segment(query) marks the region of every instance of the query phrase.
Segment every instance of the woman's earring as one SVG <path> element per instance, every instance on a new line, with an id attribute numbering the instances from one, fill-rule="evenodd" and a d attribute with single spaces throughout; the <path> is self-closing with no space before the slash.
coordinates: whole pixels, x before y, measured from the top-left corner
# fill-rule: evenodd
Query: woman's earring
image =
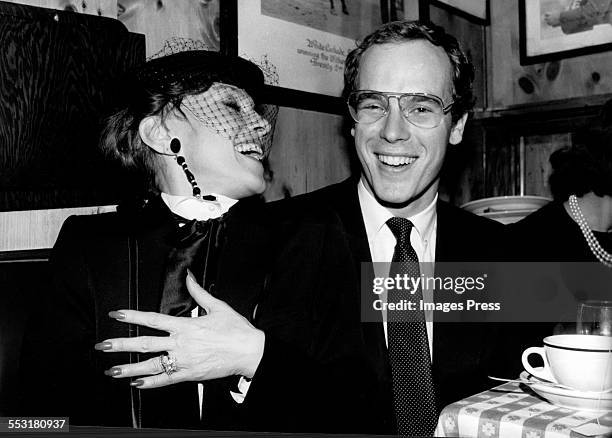
<path id="1" fill-rule="evenodd" d="M 192 172 L 188 169 L 187 165 L 183 156 L 177 155 L 176 158 L 177 163 L 181 166 L 188 180 L 192 187 L 193 195 L 196 199 L 201 199 L 201 191 L 196 181 L 195 182 L 195 177 Z"/>
<path id="2" fill-rule="evenodd" d="M 181 147 L 181 144 L 179 139 L 177 138 L 173 138 L 170 143 L 170 149 L 172 153 L 176 154 L 180 151 Z"/>
<path id="3" fill-rule="evenodd" d="M 192 172 L 189 170 L 184 157 L 177 153 L 181 150 L 181 144 L 179 138 L 173 138 L 170 143 L 170 150 L 175 154 L 177 154 L 175 157 L 176 161 L 182 168 L 187 178 L 192 187 L 193 195 L 196 199 L 201 199 L 201 191 L 198 185 Z"/>

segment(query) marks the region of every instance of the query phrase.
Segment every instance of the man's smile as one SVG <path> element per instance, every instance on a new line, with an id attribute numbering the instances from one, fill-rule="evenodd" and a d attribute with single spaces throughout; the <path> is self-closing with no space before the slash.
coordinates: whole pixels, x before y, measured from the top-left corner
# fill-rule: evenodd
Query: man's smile
<path id="1" fill-rule="evenodd" d="M 387 166 L 396 167 L 402 167 L 410 165 L 414 163 L 418 158 L 417 156 L 394 155 L 390 155 L 375 153 L 374 155 L 377 157 L 378 161 Z"/>

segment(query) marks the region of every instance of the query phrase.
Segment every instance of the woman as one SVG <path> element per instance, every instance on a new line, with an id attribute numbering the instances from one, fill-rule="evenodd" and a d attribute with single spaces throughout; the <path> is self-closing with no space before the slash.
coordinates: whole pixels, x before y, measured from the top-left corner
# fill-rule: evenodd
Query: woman
<path id="1" fill-rule="evenodd" d="M 265 188 L 263 160 L 271 141 L 271 123 L 260 114 L 254 100 L 263 84 L 263 74 L 255 64 L 237 57 L 227 57 L 215 52 L 193 51 L 174 54 L 148 62 L 131 76 L 117 111 L 107 119 L 101 142 L 105 152 L 142 177 L 148 190 L 145 196 L 120 205 L 116 213 L 69 218 L 62 228 L 51 257 L 53 281 L 40 306 L 42 312 L 33 319 L 34 323 L 26 338 L 22 364 L 24 392 L 23 415 L 68 416 L 72 424 L 120 426 L 190 428 L 199 426 L 201 402 L 196 383 L 186 383 L 145 393 L 128 384 L 103 375 L 118 361 L 129 363 L 145 360 L 147 356 L 138 354 L 106 355 L 93 349 L 94 343 L 107 338 L 159 334 L 155 331 L 117 323 L 106 314 L 117 308 L 136 309 L 180 316 L 197 315 L 196 304 L 187 292 L 185 281 L 188 268 L 207 289 L 214 289 L 218 255 L 223 244 L 226 227 L 231 218 L 249 210 L 249 203 L 232 208 L 237 200 L 262 193 Z M 237 318 L 238 322 L 248 327 L 247 320 Z"/>
<path id="2" fill-rule="evenodd" d="M 579 133 L 573 146 L 558 150 L 551 155 L 550 160 L 553 170 L 550 180 L 554 201 L 511 227 L 516 247 L 516 252 L 521 254 L 522 258 L 530 261 L 598 262 L 612 269 L 612 147 L 612 126 L 596 127 Z"/>
<path id="3" fill-rule="evenodd" d="M 571 294 L 549 295 L 554 292 L 542 289 L 543 296 L 556 304 L 547 310 L 548 320 L 536 323 L 513 325 L 512 338 L 514 352 L 511 356 L 519 363 L 522 351 L 529 346 L 541 344 L 543 338 L 554 334 L 575 333 L 576 304 L 586 300 L 605 300 L 610 298 L 610 280 L 612 272 L 612 155 L 612 100 L 604 107 L 600 122 L 576 135 L 572 146 L 555 151 L 550 158 L 553 171 L 549 183 L 555 200 L 509 228 L 511 251 L 515 260 L 534 262 L 560 262 L 562 279 L 565 287 Z M 554 319 L 550 317 L 554 311 L 558 312 Z"/>

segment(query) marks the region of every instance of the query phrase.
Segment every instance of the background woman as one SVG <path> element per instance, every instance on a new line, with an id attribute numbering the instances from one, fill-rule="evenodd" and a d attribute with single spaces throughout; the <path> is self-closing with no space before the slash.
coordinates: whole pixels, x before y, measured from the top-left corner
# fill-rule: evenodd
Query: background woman
<path id="1" fill-rule="evenodd" d="M 526 324 L 513 324 L 511 343 L 515 352 L 509 356 L 518 362 L 523 350 L 529 346 L 541 344 L 543 338 L 554 334 L 575 333 L 576 305 L 587 300 L 610 300 L 610 277 L 612 267 L 612 100 L 604 106 L 599 122 L 576 135 L 572 146 L 555 151 L 550 158 L 553 171 L 549 183 L 555 200 L 509 228 L 509 239 L 511 251 L 515 260 L 534 262 L 564 262 L 561 266 L 562 279 L 565 287 L 572 295 L 559 291 L 557 296 L 544 296 L 533 300 L 545 298 L 558 304 L 546 313 L 558 312 L 556 319 Z M 543 295 L 553 293 L 542 288 Z"/>
<path id="2" fill-rule="evenodd" d="M 513 239 L 517 239 L 516 252 L 521 254 L 523 259 L 534 261 L 558 261 L 575 262 L 588 261 L 599 262 L 612 269 L 612 100 L 604 106 L 601 116 L 601 122 L 590 128 L 581 132 L 576 136 L 574 145 L 554 152 L 550 158 L 553 172 L 550 178 L 550 186 L 554 197 L 554 201 L 511 227 Z"/>

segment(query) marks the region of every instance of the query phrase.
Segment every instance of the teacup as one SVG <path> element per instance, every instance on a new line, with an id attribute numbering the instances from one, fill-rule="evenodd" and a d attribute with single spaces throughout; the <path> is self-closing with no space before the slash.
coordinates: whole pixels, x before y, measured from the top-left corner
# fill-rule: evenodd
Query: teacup
<path id="1" fill-rule="evenodd" d="M 550 380 L 551 374 L 556 382 L 573 388 L 580 391 L 605 391 L 612 388 L 612 337 L 606 336 L 573 334 L 571 335 L 557 335 L 544 338 L 544 347 L 529 347 L 523 352 L 522 361 L 525 370 L 536 377 L 545 380 Z M 529 362 L 529 357 L 533 354 L 538 354 L 543 358 L 544 368 L 533 368 Z"/>

